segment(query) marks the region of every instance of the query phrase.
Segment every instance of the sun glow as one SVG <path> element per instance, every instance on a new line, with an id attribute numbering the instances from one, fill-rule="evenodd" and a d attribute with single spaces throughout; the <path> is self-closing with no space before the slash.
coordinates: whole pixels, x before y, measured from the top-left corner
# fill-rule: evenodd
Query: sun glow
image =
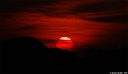
<path id="1" fill-rule="evenodd" d="M 70 38 L 66 37 L 61 37 L 60 40 L 72 40 Z"/>
<path id="2" fill-rule="evenodd" d="M 64 50 L 71 50 L 73 48 L 73 44 L 72 40 L 68 37 L 63 37 L 59 38 L 59 39 L 56 44 L 56 47 Z"/>

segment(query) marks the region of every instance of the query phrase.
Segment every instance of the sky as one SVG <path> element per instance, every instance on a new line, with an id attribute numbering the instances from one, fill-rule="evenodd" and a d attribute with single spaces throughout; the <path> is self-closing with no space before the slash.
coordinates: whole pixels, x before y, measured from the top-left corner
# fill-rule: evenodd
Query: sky
<path id="1" fill-rule="evenodd" d="M 81 51 L 83 49 L 81 48 L 86 48 L 92 46 L 96 46 L 106 48 L 108 49 L 114 47 L 121 48 L 126 46 L 127 44 L 127 33 L 128 29 L 127 24 L 127 1 L 125 0 L 1 0 L 1 6 L 0 17 L 1 21 L 0 25 L 1 35 L 1 40 L 6 40 L 17 37 L 25 36 L 29 36 L 37 38 L 40 41 L 50 48 L 54 48 L 58 39 L 62 37 L 68 37 L 72 40 L 74 45 L 73 50 L 77 50 Z"/>

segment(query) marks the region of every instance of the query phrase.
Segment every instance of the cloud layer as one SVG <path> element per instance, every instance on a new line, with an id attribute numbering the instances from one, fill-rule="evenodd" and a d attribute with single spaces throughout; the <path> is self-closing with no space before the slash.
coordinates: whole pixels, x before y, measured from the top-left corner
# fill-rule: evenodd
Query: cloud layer
<path id="1" fill-rule="evenodd" d="M 104 45 L 122 46 L 124 45 L 126 41 L 127 21 L 127 5 L 125 0 L 110 0 L 112 1 L 104 0 L 80 0 L 82 1 L 76 0 L 63 0 L 65 1 L 57 0 L 8 0 L 3 0 L 2 3 L 2 8 L 0 17 L 2 18 L 1 27 L 2 36 L 3 40 L 6 39 L 19 36 L 32 36 L 37 38 L 43 42 L 43 43 L 49 47 L 55 47 L 55 45 L 57 41 L 60 37 L 65 36 L 69 37 L 73 40 L 74 44 L 74 48 L 79 49 L 77 48 L 85 47 L 91 45 Z"/>

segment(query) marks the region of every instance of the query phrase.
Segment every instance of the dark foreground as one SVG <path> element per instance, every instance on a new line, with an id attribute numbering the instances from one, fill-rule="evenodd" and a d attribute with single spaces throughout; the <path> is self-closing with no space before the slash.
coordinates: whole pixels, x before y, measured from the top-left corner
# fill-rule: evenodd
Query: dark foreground
<path id="1" fill-rule="evenodd" d="M 74 52 L 70 52 L 65 50 L 61 50 L 57 48 L 51 49 L 48 48 L 34 38 L 28 37 L 22 37 L 20 38 L 16 38 L 9 41 L 7 41 L 3 43 L 1 43 L 2 53 L 1 61 L 2 59 L 1 65 L 2 65 L 1 69 L 2 73 L 107 73 L 109 74 L 109 72 L 127 72 L 127 52 L 126 48 L 122 49 L 115 48 L 111 50 L 103 52 L 104 51 L 93 51 L 93 49 L 88 49 L 85 53 L 85 57 L 79 58 L 81 57 L 76 57 L 76 55 Z M 92 53 L 96 52 L 95 53 L 95 54 Z"/>

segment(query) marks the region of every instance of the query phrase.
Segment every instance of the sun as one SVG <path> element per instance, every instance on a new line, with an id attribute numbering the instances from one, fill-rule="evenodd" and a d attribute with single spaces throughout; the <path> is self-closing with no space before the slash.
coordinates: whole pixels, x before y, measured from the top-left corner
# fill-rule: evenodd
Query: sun
<path id="1" fill-rule="evenodd" d="M 60 40 L 72 40 L 70 38 L 66 37 L 61 37 Z"/>
<path id="2" fill-rule="evenodd" d="M 63 37 L 59 38 L 59 39 L 56 44 L 56 47 L 61 49 L 64 50 L 71 50 L 73 48 L 73 44 L 72 40 L 68 37 Z"/>

